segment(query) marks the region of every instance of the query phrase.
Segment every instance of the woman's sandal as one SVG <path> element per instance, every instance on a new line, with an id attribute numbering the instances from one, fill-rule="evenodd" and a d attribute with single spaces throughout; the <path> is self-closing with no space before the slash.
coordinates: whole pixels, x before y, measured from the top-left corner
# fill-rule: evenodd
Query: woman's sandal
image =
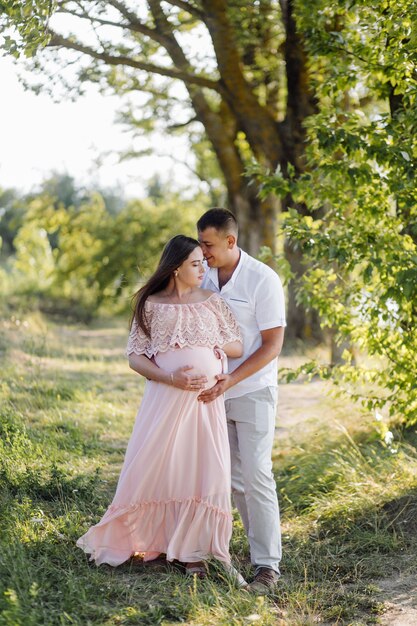
<path id="1" fill-rule="evenodd" d="M 203 579 L 207 577 L 207 571 L 206 566 L 204 562 L 200 561 L 195 563 L 191 562 L 186 564 L 185 571 L 186 575 L 192 576 L 196 575 L 198 579 Z"/>

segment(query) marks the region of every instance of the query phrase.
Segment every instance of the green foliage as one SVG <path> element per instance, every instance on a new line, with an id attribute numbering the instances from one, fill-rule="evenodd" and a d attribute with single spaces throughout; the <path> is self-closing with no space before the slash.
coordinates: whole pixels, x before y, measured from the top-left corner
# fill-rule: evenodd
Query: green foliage
<path id="1" fill-rule="evenodd" d="M 0 261 L 13 252 L 13 240 L 16 235 L 18 230 L 21 225 L 25 210 L 24 203 L 21 202 L 15 190 L 9 189 L 0 189 L 0 239 L 2 243 L 0 246 Z"/>
<path id="2" fill-rule="evenodd" d="M 26 0 L 23 2 L 16 0 L 2 0 L 0 3 L 0 28 L 6 33 L 2 35 L 2 46 L 6 52 L 17 58 L 19 57 L 22 52 L 28 57 L 33 56 L 39 47 L 47 44 L 49 37 L 47 31 L 47 27 L 49 19 L 53 12 L 55 7 L 53 0 Z"/>
<path id="3" fill-rule="evenodd" d="M 392 90 L 398 95 L 408 94 L 411 98 L 415 92 L 416 82 L 415 67 L 417 59 L 416 44 L 416 36 L 413 26 L 417 17 L 417 8 L 414 0 L 401 0 L 395 3 L 388 0 L 358 0 L 353 3 L 346 1 L 341 2 L 320 0 L 314 0 L 307 6 L 302 1 L 296 1 L 297 21 L 299 29 L 304 33 L 308 50 L 311 55 L 311 65 L 318 95 L 333 98 L 340 106 L 345 98 L 347 89 L 356 89 L 358 94 L 368 89 L 372 90 L 374 95 L 382 99 L 389 97 Z"/>
<path id="4" fill-rule="evenodd" d="M 284 218 L 283 231 L 303 253 L 305 272 L 298 287 L 298 299 L 306 306 L 318 310 L 323 325 L 334 331 L 337 343 L 347 339 L 370 359 L 357 365 L 347 349 L 344 354 L 345 363 L 335 368 L 318 365 L 310 368 L 310 372 L 332 377 L 341 385 L 351 384 L 348 389 L 369 411 L 383 409 L 393 417 L 411 424 L 417 422 L 417 399 L 414 362 L 417 351 L 417 198 L 415 184 L 417 161 L 417 110 L 415 103 L 417 92 L 417 60 L 415 38 L 411 33 L 411 21 L 417 17 L 415 2 L 333 3 L 316 1 L 313 8 L 298 2 L 298 17 L 301 27 L 308 35 L 307 45 L 312 58 L 311 71 L 318 93 L 318 113 L 308 120 L 309 147 L 307 152 L 308 172 L 298 178 L 293 171 L 284 178 L 279 171 L 274 175 L 263 175 L 264 193 L 272 191 L 283 196 L 290 193 L 295 207 L 306 207 L 303 211 L 291 209 Z"/>
<path id="5" fill-rule="evenodd" d="M 158 198 L 146 200 L 129 200 L 119 210 L 118 203 L 112 196 L 109 208 L 107 198 L 112 195 L 77 189 L 66 180 L 57 179 L 46 182 L 40 194 L 23 199 L 7 208 L 4 230 L 11 239 L 11 248 L 4 264 L 5 280 L 0 288 L 3 294 L 28 299 L 36 297 L 42 309 L 88 319 L 100 308 L 113 311 L 128 309 L 131 296 L 137 288 L 138 281 L 144 281 L 154 268 L 164 245 L 170 237 L 180 232 L 195 235 L 195 223 L 205 206 L 205 199 L 182 200 L 175 194 L 169 194 L 164 186 L 160 188 Z M 49 192 L 54 191 L 60 195 L 52 196 Z"/>

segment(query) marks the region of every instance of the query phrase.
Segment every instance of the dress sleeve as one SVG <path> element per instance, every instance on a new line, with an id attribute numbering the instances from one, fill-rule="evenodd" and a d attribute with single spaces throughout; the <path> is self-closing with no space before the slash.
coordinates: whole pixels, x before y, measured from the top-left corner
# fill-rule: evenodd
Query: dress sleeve
<path id="1" fill-rule="evenodd" d="M 219 331 L 219 341 L 217 345 L 220 347 L 228 343 L 235 341 L 243 342 L 242 334 L 235 317 L 231 310 L 222 297 L 218 296 L 213 298 L 215 304 Z"/>
<path id="2" fill-rule="evenodd" d="M 152 352 L 151 345 L 151 340 L 138 325 L 136 319 L 134 319 L 132 325 L 129 336 L 126 351 L 126 357 L 133 353 L 139 355 L 143 354 L 148 355 Z"/>

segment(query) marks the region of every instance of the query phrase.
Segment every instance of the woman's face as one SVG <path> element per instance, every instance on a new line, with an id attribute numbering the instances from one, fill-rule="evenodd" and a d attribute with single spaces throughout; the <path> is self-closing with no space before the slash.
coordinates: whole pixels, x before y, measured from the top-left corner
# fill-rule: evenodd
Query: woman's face
<path id="1" fill-rule="evenodd" d="M 179 266 L 178 270 L 177 279 L 186 285 L 191 287 L 200 286 L 202 281 L 205 270 L 203 264 L 203 254 L 200 246 L 197 246 L 190 254 L 184 262 Z"/>

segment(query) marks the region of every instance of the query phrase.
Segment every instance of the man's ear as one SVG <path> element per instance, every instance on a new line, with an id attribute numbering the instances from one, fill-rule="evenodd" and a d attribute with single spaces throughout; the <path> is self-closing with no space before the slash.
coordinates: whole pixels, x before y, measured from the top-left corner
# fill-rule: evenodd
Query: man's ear
<path id="1" fill-rule="evenodd" d="M 228 234 L 227 237 L 228 244 L 228 248 L 231 249 L 236 245 L 237 241 L 237 239 L 235 235 L 233 234 Z"/>

